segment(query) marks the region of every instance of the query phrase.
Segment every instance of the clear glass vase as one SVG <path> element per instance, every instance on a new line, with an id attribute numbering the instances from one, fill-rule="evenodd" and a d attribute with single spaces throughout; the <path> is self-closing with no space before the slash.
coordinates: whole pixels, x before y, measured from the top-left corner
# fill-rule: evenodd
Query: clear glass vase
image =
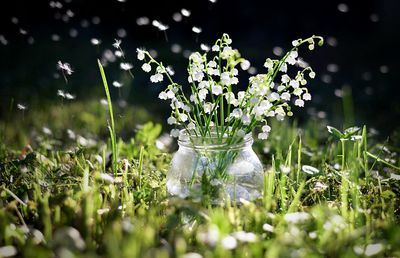
<path id="1" fill-rule="evenodd" d="M 254 200 L 260 196 L 263 188 L 263 167 L 259 159 L 252 148 L 253 140 L 252 136 L 249 134 L 242 138 L 217 137 L 218 133 L 213 129 L 209 137 L 194 137 L 188 134 L 187 130 L 181 130 L 178 141 L 179 149 L 173 156 L 167 176 L 167 190 L 169 194 L 183 198 L 189 197 L 196 198 L 209 197 L 214 203 L 224 201 L 228 197 L 232 200 L 239 201 L 241 198 L 247 200 Z"/>

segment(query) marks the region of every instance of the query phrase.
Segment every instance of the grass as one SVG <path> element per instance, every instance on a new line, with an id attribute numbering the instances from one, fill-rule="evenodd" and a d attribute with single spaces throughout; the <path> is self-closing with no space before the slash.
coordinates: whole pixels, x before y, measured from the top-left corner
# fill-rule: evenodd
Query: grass
<path id="1" fill-rule="evenodd" d="M 198 257 L 225 257 L 400 257 L 399 217 L 400 193 L 398 143 L 390 141 L 381 141 L 367 126 L 354 133 L 359 140 L 344 139 L 345 132 L 328 133 L 325 121 L 314 118 L 300 127 L 295 123 L 273 123 L 270 138 L 266 141 L 257 141 L 253 146 L 265 165 L 264 191 L 262 197 L 254 202 L 244 201 L 237 205 L 228 203 L 218 206 L 168 197 L 165 188 L 165 177 L 171 158 L 170 152 L 157 148 L 163 140 L 161 125 L 147 122 L 132 134 L 132 118 L 143 117 L 135 123 L 151 120 L 148 116 L 125 110 L 127 117 L 116 116 L 115 126 L 124 140 L 115 138 L 115 144 L 112 148 L 106 143 L 107 133 L 104 124 L 109 115 L 97 102 L 92 104 L 75 102 L 66 105 L 52 116 L 45 112 L 31 110 L 25 113 L 19 127 L 15 124 L 19 117 L 1 122 L 0 169 L 0 256 L 43 257 Z M 120 151 L 114 167 L 109 152 L 114 153 L 116 147 Z M 67 137 L 65 122 L 73 130 L 77 137 Z M 42 132 L 41 128 L 44 124 L 51 129 L 52 134 Z M 84 125 L 82 116 L 90 118 L 90 123 Z M 310 172 L 304 165 L 316 168 Z M 72 113 L 77 115 L 73 118 L 69 118 Z M 100 114 L 90 116 L 94 111 Z"/>
<path id="2" fill-rule="evenodd" d="M 116 172 L 117 174 L 117 167 L 118 151 L 116 143 L 117 140 L 115 128 L 114 115 L 112 102 L 109 90 L 108 84 L 104 70 L 104 69 L 100 61 L 101 60 L 97 60 L 98 65 L 102 79 L 103 85 L 105 90 L 105 94 L 106 94 L 109 112 L 109 117 L 111 122 L 108 126 L 109 131 L 110 135 L 110 139 L 112 152 L 112 169 L 115 175 Z"/>

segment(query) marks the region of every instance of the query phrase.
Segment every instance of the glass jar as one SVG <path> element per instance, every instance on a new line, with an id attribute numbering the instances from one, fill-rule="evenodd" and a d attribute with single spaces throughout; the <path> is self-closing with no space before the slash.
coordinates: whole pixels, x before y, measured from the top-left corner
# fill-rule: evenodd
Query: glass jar
<path id="1" fill-rule="evenodd" d="M 252 148 L 253 140 L 251 133 L 242 138 L 217 137 L 214 129 L 209 137 L 194 137 L 189 135 L 186 130 L 181 130 L 178 141 L 179 149 L 173 156 L 167 176 L 167 190 L 169 194 L 183 198 L 189 197 L 196 198 L 210 197 L 214 203 L 222 201 L 229 197 L 231 201 L 240 199 L 253 200 L 260 196 L 263 188 L 264 177 L 263 167 L 259 159 Z"/>

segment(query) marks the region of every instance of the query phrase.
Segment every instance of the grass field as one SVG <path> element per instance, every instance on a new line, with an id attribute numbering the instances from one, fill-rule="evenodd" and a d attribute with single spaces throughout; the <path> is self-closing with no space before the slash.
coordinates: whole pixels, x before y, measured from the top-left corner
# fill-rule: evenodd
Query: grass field
<path id="1" fill-rule="evenodd" d="M 144 110 L 137 108 L 125 108 L 116 119 L 118 159 L 116 173 L 112 173 L 112 156 L 107 127 L 107 109 L 96 101 L 66 103 L 43 110 L 14 111 L 0 123 L 0 257 L 225 257 L 400 257 L 400 180 L 399 138 L 395 135 L 387 140 L 375 130 L 367 127 L 341 132 L 327 128 L 328 122 L 314 117 L 300 126 L 295 123 L 283 122 L 271 123 L 272 131 L 269 140 L 255 142 L 253 147 L 266 167 L 263 197 L 253 202 L 229 203 L 221 206 L 168 197 L 165 187 L 165 179 L 174 146 L 162 132 L 161 126 L 151 122 L 152 118 Z"/>

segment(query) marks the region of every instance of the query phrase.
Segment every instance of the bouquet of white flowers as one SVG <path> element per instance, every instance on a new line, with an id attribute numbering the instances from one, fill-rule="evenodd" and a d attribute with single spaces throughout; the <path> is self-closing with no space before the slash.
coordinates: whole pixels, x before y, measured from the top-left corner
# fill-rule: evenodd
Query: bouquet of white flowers
<path id="1" fill-rule="evenodd" d="M 156 71 L 149 77 L 152 83 L 162 82 L 165 76 L 170 84 L 159 94 L 159 98 L 170 101 L 172 111 L 167 123 L 176 127 L 171 130 L 171 136 L 180 137 L 178 142 L 181 147 L 174 156 L 167 178 L 167 190 L 172 194 L 186 197 L 194 190 L 199 190 L 203 194 L 219 195 L 218 191 L 213 190 L 222 188 L 233 198 L 253 199 L 259 196 L 263 180 L 263 169 L 261 163 L 251 148 L 252 140 L 250 135 L 257 126 L 262 127 L 257 138 L 266 140 L 271 129 L 266 120 L 274 117 L 279 120 L 283 120 L 287 116 L 292 116 L 291 105 L 293 99 L 296 106 L 303 107 L 305 101 L 311 100 L 311 95 L 306 87 L 308 78 L 315 78 L 315 71 L 298 57 L 298 47 L 307 43 L 310 50 L 314 49 L 315 44 L 323 45 L 323 37 L 313 36 L 306 39 L 299 39 L 292 42 L 293 48 L 279 60 L 267 58 L 264 64 L 266 73 L 256 75 L 249 78 L 248 86 L 245 91 L 235 91 L 235 86 L 239 83 L 237 66 L 246 71 L 250 66 L 250 62 L 240 56 L 239 51 L 231 47 L 232 41 L 228 35 L 224 34 L 213 46 L 203 53 L 195 52 L 189 56 L 188 75 L 188 89 L 177 83 L 172 78 L 172 72 L 170 68 L 157 61 L 145 50 L 137 49 L 138 59 L 144 61 L 142 69 L 146 72 Z M 298 67 L 297 72 L 290 76 L 287 72 L 289 65 Z"/>
<path id="2" fill-rule="evenodd" d="M 292 42 L 293 48 L 289 51 L 279 60 L 267 58 L 264 65 L 268 72 L 250 77 L 246 91 L 239 91 L 235 93 L 234 86 L 239 83 L 237 66 L 240 65 L 241 69 L 246 70 L 250 67 L 250 62 L 240 56 L 239 51 L 231 47 L 232 41 L 228 35 L 224 34 L 211 48 L 207 53 L 194 52 L 190 55 L 188 69 L 188 81 L 191 93 L 187 96 L 183 87 L 172 79 L 170 69 L 154 59 L 148 51 L 137 49 L 138 59 L 144 61 L 142 68 L 145 72 L 156 71 L 149 79 L 155 83 L 163 81 L 164 77 L 168 78 L 169 84 L 167 88 L 159 94 L 159 98 L 170 101 L 172 110 L 171 115 L 167 120 L 168 124 L 177 126 L 170 133 L 176 138 L 179 134 L 179 127 L 184 128 L 194 135 L 205 137 L 210 136 L 212 128 L 216 128 L 217 137 L 225 137 L 242 138 L 248 133 L 252 132 L 256 126 L 261 124 L 262 132 L 258 134 L 258 138 L 266 139 L 271 129 L 266 119 L 274 117 L 279 120 L 292 115 L 290 101 L 295 98 L 294 105 L 303 107 L 305 101 L 311 100 L 311 95 L 306 87 L 308 78 L 315 78 L 315 72 L 305 62 L 298 58 L 298 47 L 307 43 L 310 50 L 314 49 L 315 44 L 323 45 L 323 37 L 313 36 L 306 39 L 299 39 Z M 296 65 L 301 69 L 292 77 L 287 74 L 288 65 Z M 280 71 L 282 74 L 279 81 L 275 82 Z"/>

